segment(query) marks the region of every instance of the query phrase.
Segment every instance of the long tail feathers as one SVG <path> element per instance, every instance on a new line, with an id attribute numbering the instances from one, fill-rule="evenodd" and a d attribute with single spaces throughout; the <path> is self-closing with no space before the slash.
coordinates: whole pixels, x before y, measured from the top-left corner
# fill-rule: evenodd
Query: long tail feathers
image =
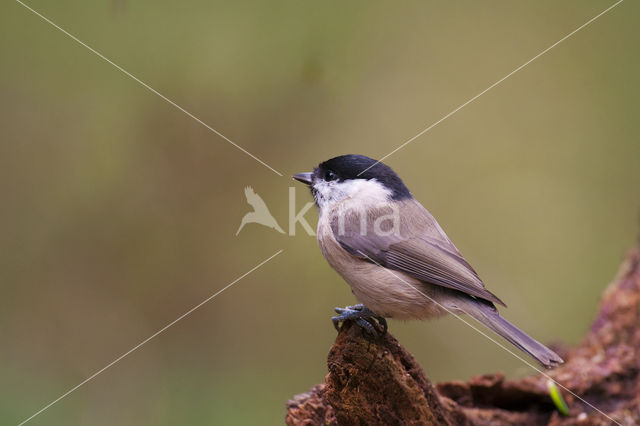
<path id="1" fill-rule="evenodd" d="M 460 308 L 467 314 L 471 316 L 538 361 L 539 363 L 548 368 L 553 367 L 564 362 L 556 353 L 534 339 L 505 319 L 500 316 L 496 308 L 491 305 L 475 301 Z"/>

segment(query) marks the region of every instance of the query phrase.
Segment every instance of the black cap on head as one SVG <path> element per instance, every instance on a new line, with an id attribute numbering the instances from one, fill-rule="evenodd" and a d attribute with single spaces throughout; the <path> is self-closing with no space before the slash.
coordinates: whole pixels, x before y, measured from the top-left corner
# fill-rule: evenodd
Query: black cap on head
<path id="1" fill-rule="evenodd" d="M 375 179 L 393 192 L 392 198 L 396 200 L 406 198 L 410 198 L 411 194 L 400 178 L 390 167 L 371 158 L 361 155 L 350 154 L 336 157 L 319 164 L 313 173 L 315 177 L 326 180 L 334 180 L 343 181 L 349 179 L 365 179 L 363 180 Z"/>

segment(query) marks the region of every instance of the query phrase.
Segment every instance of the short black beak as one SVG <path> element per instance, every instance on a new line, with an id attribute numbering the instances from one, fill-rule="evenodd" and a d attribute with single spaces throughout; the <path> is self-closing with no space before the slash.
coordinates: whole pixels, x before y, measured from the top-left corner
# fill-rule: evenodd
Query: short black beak
<path id="1" fill-rule="evenodd" d="M 310 185 L 312 181 L 312 173 L 306 172 L 308 173 L 299 173 L 292 176 L 292 178 L 307 185 Z"/>

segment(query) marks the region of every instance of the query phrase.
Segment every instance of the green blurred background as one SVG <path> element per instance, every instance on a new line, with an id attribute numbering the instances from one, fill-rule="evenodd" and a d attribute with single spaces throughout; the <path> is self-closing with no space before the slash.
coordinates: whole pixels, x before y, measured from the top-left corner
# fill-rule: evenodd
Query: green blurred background
<path id="1" fill-rule="evenodd" d="M 299 228 L 294 238 L 254 224 L 234 236 L 243 215 L 250 210 L 242 189 L 251 184 L 286 230 L 289 186 L 296 186 L 299 208 L 312 197 L 287 177 L 335 155 L 355 152 L 379 158 L 612 4 L 608 1 L 473 2 L 283 2 L 31 1 L 31 6 L 286 175 L 277 176 L 13 1 L 0 5 L 0 283 L 0 424 L 19 422 L 281 248 L 279 256 L 31 421 L 34 425 L 282 424 L 287 399 L 324 379 L 326 355 L 336 334 L 329 320 L 333 307 L 354 303 L 347 285 L 325 263 L 314 240 Z M 435 216 L 490 287 L 510 306 L 503 314 L 542 341 L 577 342 L 589 326 L 600 294 L 636 237 L 640 180 L 638 23 L 640 5 L 627 1 L 387 160 Z M 391 329 L 434 380 L 463 379 L 477 373 L 502 371 L 511 376 L 530 374 L 532 370 L 452 317 L 431 322 L 390 323 Z M 314 209 L 306 217 L 315 225 Z"/>

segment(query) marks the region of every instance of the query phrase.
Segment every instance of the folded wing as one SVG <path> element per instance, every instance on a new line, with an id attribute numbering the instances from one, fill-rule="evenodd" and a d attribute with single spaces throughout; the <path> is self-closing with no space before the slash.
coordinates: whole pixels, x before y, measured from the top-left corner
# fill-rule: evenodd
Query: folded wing
<path id="1" fill-rule="evenodd" d="M 414 199 L 404 203 L 401 209 L 396 212 L 399 216 L 398 231 L 391 234 L 377 229 L 374 225 L 377 217 L 385 216 L 391 218 L 394 213 L 390 208 L 369 209 L 364 227 L 360 214 L 355 213 L 347 213 L 333 221 L 332 226 L 334 237 L 344 249 L 353 255 L 391 269 L 404 272 L 422 281 L 460 291 L 475 297 L 506 306 L 499 298 L 485 288 L 484 284 L 427 210 Z"/>

